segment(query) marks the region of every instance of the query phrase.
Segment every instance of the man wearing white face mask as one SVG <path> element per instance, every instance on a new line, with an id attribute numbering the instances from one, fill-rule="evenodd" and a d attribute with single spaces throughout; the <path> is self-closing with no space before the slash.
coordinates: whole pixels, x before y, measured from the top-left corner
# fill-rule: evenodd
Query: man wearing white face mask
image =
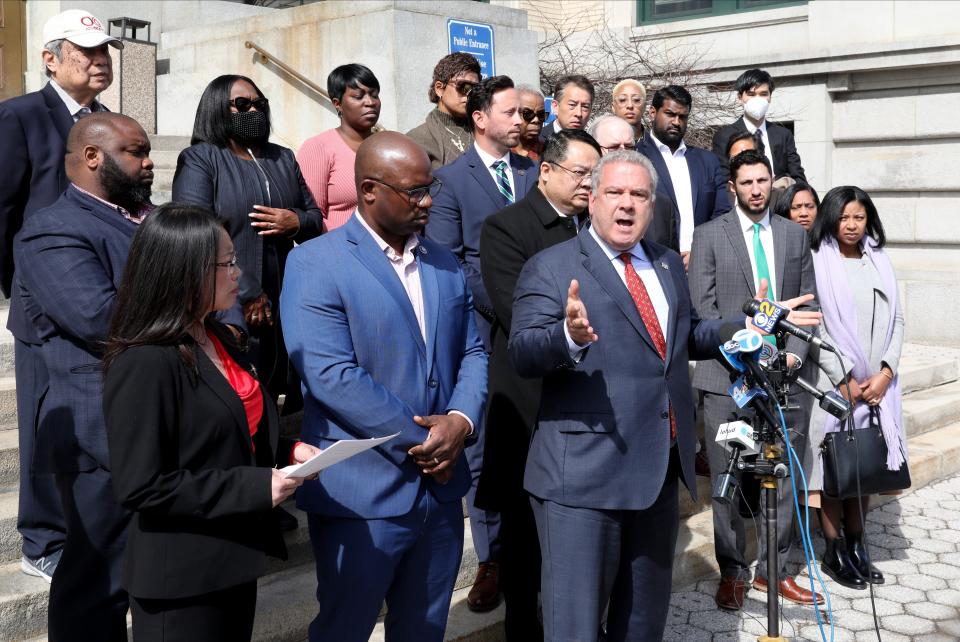
<path id="1" fill-rule="evenodd" d="M 744 132 L 749 133 L 762 140 L 765 153 L 773 168 L 775 180 L 786 176 L 798 181 L 807 182 L 799 154 L 796 150 L 793 134 L 786 128 L 775 123 L 768 122 L 766 118 L 775 84 L 769 73 L 760 69 L 750 69 L 741 74 L 736 82 L 737 97 L 744 109 L 744 116 L 733 123 L 723 126 L 715 135 L 713 141 L 713 150 L 726 170 L 728 161 L 725 151 L 730 138 L 738 133 Z"/>

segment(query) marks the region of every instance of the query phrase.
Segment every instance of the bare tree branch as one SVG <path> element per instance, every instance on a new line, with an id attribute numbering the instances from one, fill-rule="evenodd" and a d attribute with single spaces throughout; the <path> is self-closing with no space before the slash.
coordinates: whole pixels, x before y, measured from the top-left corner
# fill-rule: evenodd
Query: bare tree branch
<path id="1" fill-rule="evenodd" d="M 553 15 L 547 15 L 536 5 L 532 6 L 546 30 L 538 49 L 541 88 L 547 96 L 553 91 L 556 80 L 565 75 L 581 74 L 593 81 L 596 91 L 592 114 L 598 116 L 611 110 L 613 87 L 623 78 L 634 78 L 644 83 L 648 90 L 648 101 L 656 89 L 673 84 L 684 86 L 692 94 L 694 102 L 686 142 L 700 147 L 711 148 L 713 134 L 719 124 L 730 122 L 740 115 L 736 100 L 730 93 L 706 82 L 709 63 L 705 56 L 681 39 L 641 38 L 633 36 L 629 30 L 614 31 L 604 22 L 598 29 L 595 24 L 583 24 L 588 17 L 580 13 L 564 11 L 562 7 Z"/>

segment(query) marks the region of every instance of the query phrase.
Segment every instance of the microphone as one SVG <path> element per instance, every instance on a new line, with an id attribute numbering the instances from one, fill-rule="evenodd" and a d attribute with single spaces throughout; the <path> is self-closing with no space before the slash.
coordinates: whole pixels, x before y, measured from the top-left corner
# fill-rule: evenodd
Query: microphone
<path id="1" fill-rule="evenodd" d="M 718 360 L 731 374 L 732 385 L 727 391 L 740 408 L 749 406 L 772 426 L 779 426 L 779 420 L 775 417 L 765 402 L 769 399 L 776 399 L 776 392 L 759 362 L 764 341 L 759 333 L 728 322 L 721 327 L 720 336 L 724 341 L 720 348 L 723 359 Z M 748 375 L 760 388 L 749 386 L 744 375 Z"/>
<path id="2" fill-rule="evenodd" d="M 753 324 L 767 333 L 777 330 L 785 332 L 827 351 L 837 353 L 836 348 L 824 342 L 813 333 L 790 322 L 786 318 L 789 310 L 769 300 L 748 299 L 742 306 L 743 313 L 752 317 Z"/>
<path id="3" fill-rule="evenodd" d="M 800 387 L 815 397 L 819 402 L 821 408 L 835 417 L 842 422 L 846 420 L 852 409 L 851 404 L 838 393 L 832 390 L 828 391 L 821 391 L 811 384 L 798 376 L 796 382 Z"/>

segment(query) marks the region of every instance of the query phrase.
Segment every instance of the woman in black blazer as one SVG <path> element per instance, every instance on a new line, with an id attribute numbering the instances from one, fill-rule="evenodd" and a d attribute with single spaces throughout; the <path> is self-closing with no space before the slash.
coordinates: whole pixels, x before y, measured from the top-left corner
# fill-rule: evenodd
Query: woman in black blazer
<path id="1" fill-rule="evenodd" d="M 303 481 L 287 478 L 273 467 L 304 461 L 318 452 L 315 447 L 280 438 L 277 411 L 235 342 L 233 333 L 211 319 L 214 312 L 231 307 L 236 299 L 240 273 L 229 234 L 209 210 L 170 202 L 149 215 L 135 235 L 118 296 L 105 356 L 104 411 L 107 425 L 114 492 L 120 504 L 134 512 L 125 553 L 123 583 L 131 597 L 135 642 L 190 640 L 236 642 L 252 638 L 257 577 L 265 570 L 266 555 L 286 557 L 284 542 L 272 508 L 289 497 Z"/>

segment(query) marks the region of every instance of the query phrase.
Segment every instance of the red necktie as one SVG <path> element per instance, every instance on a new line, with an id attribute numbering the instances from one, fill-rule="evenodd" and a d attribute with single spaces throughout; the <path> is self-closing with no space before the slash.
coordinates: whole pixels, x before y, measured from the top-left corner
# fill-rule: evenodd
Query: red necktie
<path id="1" fill-rule="evenodd" d="M 664 335 L 651 300 L 644 284 L 632 265 L 632 254 L 624 251 L 619 257 L 624 262 L 626 285 L 640 315 L 646 329 L 652 340 L 661 359 L 666 360 L 666 345 Z M 676 421 L 672 406 L 670 403 L 669 413 L 671 441 L 676 439 Z"/>

